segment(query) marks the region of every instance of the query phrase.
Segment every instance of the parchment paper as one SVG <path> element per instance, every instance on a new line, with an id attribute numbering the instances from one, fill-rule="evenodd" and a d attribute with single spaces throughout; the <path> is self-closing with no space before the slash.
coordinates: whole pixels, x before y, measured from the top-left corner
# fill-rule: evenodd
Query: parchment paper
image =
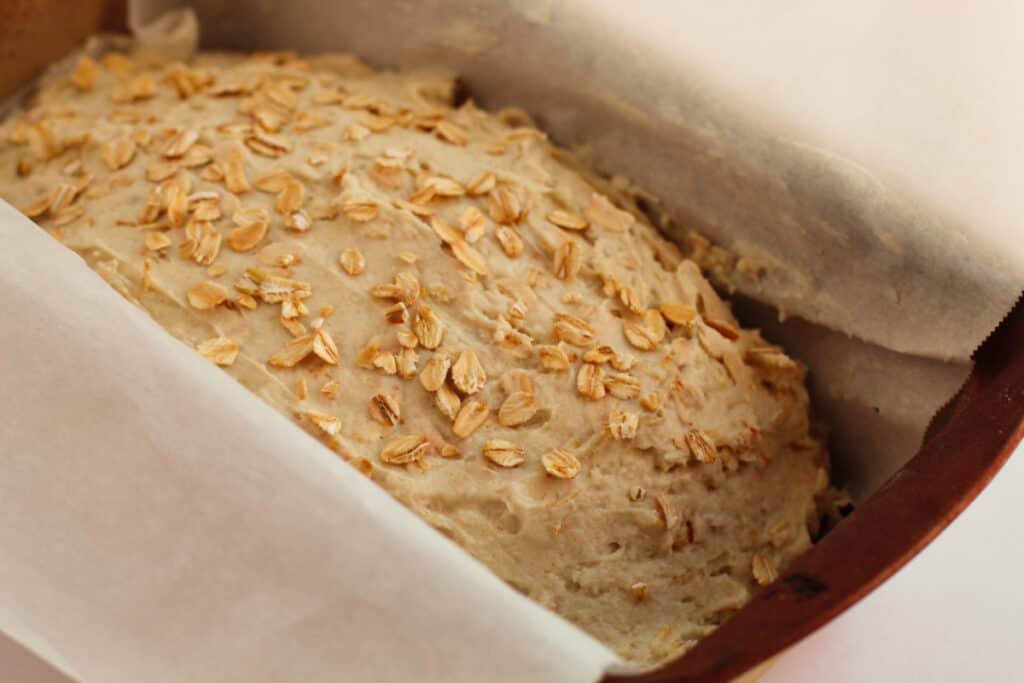
<path id="1" fill-rule="evenodd" d="M 84 263 L 8 205 L 0 201 L 0 239 L 4 245 L 0 338 L 2 476 L 0 480 L 0 629 L 80 681 L 592 681 L 615 657 L 597 642 L 519 594 L 254 395 L 165 332 L 143 312 L 118 297 Z"/>
<path id="2" fill-rule="evenodd" d="M 130 307 L 71 255 L 5 206 L 0 212 L 5 264 L 0 270 L 0 370 L 4 379 L 0 495 L 0 587 L 14 592 L 0 601 L 0 629 L 80 680 L 441 680 L 592 681 L 615 657 L 575 629 L 520 597 L 297 429 Z M 998 249 L 976 227 L 881 173 L 836 154 L 802 128 L 761 121 L 759 109 L 721 96 L 715 71 L 682 68 L 670 34 L 644 41 L 613 2 L 524 2 L 254 2 L 195 2 L 204 47 L 351 51 L 378 65 L 441 63 L 463 75 L 469 92 L 485 106 L 522 105 L 562 144 L 589 143 L 598 167 L 623 173 L 663 200 L 675 238 L 695 227 L 729 249 L 737 262 L 715 272 L 720 283 L 773 306 L 741 300 L 738 311 L 809 364 L 816 408 L 832 426 L 837 475 L 859 498 L 870 492 L 915 451 L 929 419 L 967 375 L 970 353 L 1010 308 L 1024 282 L 1024 250 Z M 136 28 L 180 1 L 144 0 L 132 4 Z M 143 36 L 151 45 L 181 50 L 181 40 L 164 41 L 166 26 Z M 804 318 L 779 325 L 776 309 Z"/>
<path id="3" fill-rule="evenodd" d="M 717 13 L 685 3 L 642 3 L 631 13 L 614 2 L 521 0 L 517 2 L 433 0 L 418 3 L 298 0 L 284 4 L 235 1 L 134 0 L 129 17 L 137 35 L 159 49 L 181 52 L 193 47 L 191 18 L 170 20 L 167 11 L 191 5 L 201 27 L 201 46 L 228 49 L 295 49 L 310 53 L 346 49 L 381 67 L 439 63 L 460 74 L 469 93 L 487 107 L 524 106 L 557 141 L 567 145 L 585 144 L 598 167 L 623 174 L 659 199 L 671 220 L 664 230 L 681 242 L 696 228 L 728 250 L 728 266 L 709 269 L 717 284 L 774 306 L 785 317 L 800 317 L 835 333 L 808 336 L 799 322 L 789 331 L 772 315 L 756 314 L 757 323 L 809 365 L 816 408 L 838 434 L 831 447 L 844 484 L 859 499 L 877 487 L 915 451 L 930 418 L 967 377 L 970 354 L 1010 309 L 1024 285 L 1024 239 L 1015 250 L 991 238 L 991 215 L 977 212 L 977 228 L 943 213 L 882 174 L 819 146 L 805 118 L 796 117 L 789 127 L 759 121 L 759 113 L 772 107 L 739 106 L 708 84 L 719 74 L 680 63 L 687 50 L 671 31 L 650 29 L 661 15 L 683 25 L 690 15 L 710 23 Z M 143 28 L 163 15 L 158 30 Z"/>
<path id="4" fill-rule="evenodd" d="M 598 165 L 631 178 L 664 202 L 677 218 L 676 235 L 697 226 L 765 272 L 759 280 L 731 272 L 728 283 L 815 322 L 898 351 L 966 362 L 976 345 L 1009 310 L 1024 281 L 1024 257 L 996 249 L 979 229 L 972 232 L 887 186 L 886 180 L 848 160 L 761 126 L 757 110 L 737 111 L 707 83 L 710 75 L 679 68 L 671 35 L 653 43 L 631 23 L 620 21 L 621 3 L 607 1 L 477 0 L 473 2 L 446 0 L 323 3 L 318 0 L 272 2 L 136 0 L 133 21 L 138 26 L 172 7 L 194 6 L 199 17 L 204 47 L 290 49 L 311 52 L 346 49 L 378 65 L 442 64 L 461 75 L 470 93 L 486 106 L 522 106 L 537 115 L 542 127 L 564 144 L 592 145 Z M 696 10 L 684 3 L 662 4 L 664 15 L 681 24 Z M 961 284 L 953 297 L 948 290 L 951 279 Z"/>

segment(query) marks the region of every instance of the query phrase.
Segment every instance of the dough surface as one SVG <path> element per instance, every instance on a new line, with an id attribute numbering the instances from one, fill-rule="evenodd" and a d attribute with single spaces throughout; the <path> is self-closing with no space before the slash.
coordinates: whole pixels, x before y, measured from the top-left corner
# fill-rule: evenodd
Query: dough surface
<path id="1" fill-rule="evenodd" d="M 113 53 L 44 79 L 33 99 L 0 126 L 0 194 L 81 256 L 118 291 L 312 434 L 520 591 L 575 623 L 630 660 L 652 664 L 680 654 L 738 608 L 812 542 L 819 500 L 828 487 L 827 455 L 810 426 L 803 368 L 751 330 L 743 330 L 695 265 L 656 233 L 627 183 L 601 179 L 554 146 L 518 112 L 487 113 L 468 103 L 453 109 L 454 82 L 447 73 L 374 71 L 347 56 L 201 54 L 187 65 Z"/>

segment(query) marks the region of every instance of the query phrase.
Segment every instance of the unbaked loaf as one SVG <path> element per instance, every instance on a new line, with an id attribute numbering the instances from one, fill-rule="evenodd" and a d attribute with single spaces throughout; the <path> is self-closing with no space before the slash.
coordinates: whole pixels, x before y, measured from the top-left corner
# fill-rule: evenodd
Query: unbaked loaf
<path id="1" fill-rule="evenodd" d="M 189 63 L 161 63 L 151 56 L 110 53 L 44 79 L 37 93 L 0 128 L 0 194 L 81 257 L 124 296 L 149 312 L 156 321 L 312 434 L 521 592 L 557 612 L 631 660 L 652 664 L 682 652 L 736 610 L 810 544 L 828 477 L 827 456 L 809 421 L 803 368 L 753 331 L 742 329 L 696 265 L 652 228 L 627 182 L 602 180 L 549 142 L 519 111 L 486 113 L 469 101 L 453 107 L 453 79 L 437 71 L 379 72 L 345 56 L 201 54 Z"/>

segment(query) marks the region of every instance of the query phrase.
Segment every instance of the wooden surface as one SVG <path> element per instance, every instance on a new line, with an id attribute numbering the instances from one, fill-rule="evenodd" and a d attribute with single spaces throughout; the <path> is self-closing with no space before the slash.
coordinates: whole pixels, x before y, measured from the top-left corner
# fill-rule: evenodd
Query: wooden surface
<path id="1" fill-rule="evenodd" d="M 723 683 L 734 681 L 815 630 L 878 586 L 922 549 L 966 507 L 999 470 L 1024 435 L 1024 302 L 1019 302 L 1005 321 L 975 355 L 976 367 L 963 388 L 934 421 L 924 447 L 878 491 L 796 563 L 776 583 L 762 591 L 750 603 L 683 658 L 658 671 L 639 677 L 606 676 L 603 683 Z"/>
<path id="2" fill-rule="evenodd" d="M 66 55 L 88 36 L 101 30 L 113 30 L 124 26 L 125 12 L 125 0 L 6 0 L 0 0 L 0 89 L 0 98 L 10 94 L 37 74 L 48 64 Z"/>

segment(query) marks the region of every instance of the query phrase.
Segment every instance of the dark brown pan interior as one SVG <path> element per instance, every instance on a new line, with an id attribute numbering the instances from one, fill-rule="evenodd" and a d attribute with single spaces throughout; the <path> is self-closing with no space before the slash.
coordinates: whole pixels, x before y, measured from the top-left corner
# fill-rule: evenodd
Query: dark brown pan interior
<path id="1" fill-rule="evenodd" d="M 101 30 L 124 30 L 126 0 L 107 1 L 103 0 L 0 0 L 0 100 L 28 81 L 48 64 L 64 56 L 83 41 L 88 36 Z"/>

